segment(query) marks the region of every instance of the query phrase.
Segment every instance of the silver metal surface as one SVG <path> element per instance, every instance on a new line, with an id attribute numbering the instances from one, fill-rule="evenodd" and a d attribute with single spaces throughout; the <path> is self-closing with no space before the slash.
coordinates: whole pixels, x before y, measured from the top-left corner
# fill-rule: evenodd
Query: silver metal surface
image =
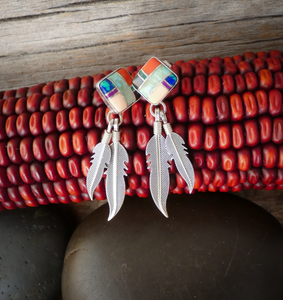
<path id="1" fill-rule="evenodd" d="M 109 206 L 109 214 L 108 221 L 112 219 L 116 215 L 120 209 L 124 201 L 126 188 L 125 183 L 124 176 L 127 176 L 125 170 L 127 170 L 126 164 L 129 160 L 128 155 L 124 147 L 119 143 L 120 134 L 118 130 L 118 123 L 114 124 L 114 129 L 112 133 L 112 144 L 110 145 L 111 153 L 111 158 L 106 171 L 106 194 Z"/>
<path id="2" fill-rule="evenodd" d="M 154 113 L 153 111 L 154 106 L 155 108 L 161 105 L 164 113 L 166 113 L 167 108 L 164 102 L 161 102 L 156 105 L 150 104 L 150 112 L 153 117 L 156 117 L 155 111 Z"/>
<path id="3" fill-rule="evenodd" d="M 140 99 L 138 97 L 138 100 L 135 96 L 134 92 L 132 91 L 134 101 L 129 105 L 122 111 L 117 111 L 115 107 L 114 107 L 109 99 L 105 96 L 100 87 L 100 83 L 104 80 L 107 79 L 113 83 L 113 84 L 117 89 L 120 93 L 121 95 L 124 99 L 127 104 L 127 102 L 125 96 L 122 94 L 120 88 L 108 77 L 115 73 L 119 73 L 117 72 L 121 69 L 123 69 L 128 73 L 129 73 L 126 69 L 122 68 L 119 68 L 107 75 L 97 82 L 95 86 L 96 90 L 104 102 L 110 110 L 111 112 L 112 113 L 120 115 L 122 113 L 126 110 L 128 109 L 135 103 Z M 109 122 L 109 117 L 107 117 L 108 119 Z M 130 84 L 129 87 L 131 86 Z M 130 74 L 129 75 L 130 77 Z"/>
<path id="4" fill-rule="evenodd" d="M 98 185 L 102 178 L 105 169 L 109 163 L 110 162 L 111 154 L 109 143 L 112 134 L 106 131 L 105 132 L 101 142 L 94 147 L 93 151 L 94 153 L 91 158 L 91 166 L 88 172 L 86 180 L 87 188 L 88 193 L 91 200 L 93 200 L 93 195 L 94 191 Z"/>
<path id="5" fill-rule="evenodd" d="M 168 162 L 170 158 L 165 147 L 165 139 L 162 135 L 162 124 L 159 117 L 159 108 L 155 109 L 154 133 L 153 137 L 149 141 L 146 148 L 146 155 L 149 155 L 147 162 L 149 163 L 148 168 L 150 172 L 150 191 L 153 199 L 158 209 L 162 212 L 165 217 L 168 217 L 166 206 L 170 183 L 169 172 L 169 168 L 170 166 Z"/>
<path id="6" fill-rule="evenodd" d="M 110 115 L 112 114 L 117 115 L 117 113 L 113 111 L 109 110 L 109 112 L 107 114 L 106 119 L 109 124 L 110 122 Z M 119 125 L 118 123 L 119 127 L 121 125 L 123 121 L 123 117 L 121 113 L 118 113 L 119 119 Z"/>
<path id="7" fill-rule="evenodd" d="M 173 132 L 171 125 L 168 123 L 166 115 L 161 110 L 160 115 L 163 122 L 163 127 L 167 136 L 166 135 L 165 145 L 168 152 L 171 156 L 171 161 L 173 158 L 178 171 L 183 178 L 186 182 L 189 188 L 190 194 L 192 191 L 194 186 L 195 178 L 194 170 L 192 165 L 187 155 L 187 149 L 184 145 L 185 143 L 181 136 Z"/>
<path id="8" fill-rule="evenodd" d="M 171 69 L 172 64 L 170 63 L 166 60 L 163 61 L 163 62 L 167 67 Z"/>
<path id="9" fill-rule="evenodd" d="M 170 92 L 173 90 L 178 83 L 179 81 L 179 79 L 177 75 L 171 68 L 172 65 L 166 61 L 162 61 L 156 57 L 151 57 L 149 60 L 153 58 L 154 58 L 161 63 L 161 64 L 170 69 L 171 72 L 175 75 L 177 79 L 176 83 L 172 87 L 170 90 Z M 142 85 L 141 84 L 138 89 L 133 85 L 134 89 L 142 96 L 147 100 L 147 97 L 140 92 L 140 88 L 143 87 L 141 86 L 147 81 L 145 80 Z M 162 102 L 164 99 L 167 95 L 161 99 Z M 159 104 L 162 103 L 161 101 Z M 136 76 L 138 76 L 137 74 Z"/>
<path id="10" fill-rule="evenodd" d="M 174 161 L 178 171 L 183 178 L 186 182 L 189 188 L 190 194 L 192 191 L 194 186 L 195 176 L 193 167 L 188 157 L 187 156 L 187 149 L 184 145 L 185 143 L 181 136 L 176 133 L 172 131 L 171 125 L 169 123 L 165 123 L 163 126 L 166 133 L 167 134 L 165 142 L 165 146 L 169 154 Z"/>

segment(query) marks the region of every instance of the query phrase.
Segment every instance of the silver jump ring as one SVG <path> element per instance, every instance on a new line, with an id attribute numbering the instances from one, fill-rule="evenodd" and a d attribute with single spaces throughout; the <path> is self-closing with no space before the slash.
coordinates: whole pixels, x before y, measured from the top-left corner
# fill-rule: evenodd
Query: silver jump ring
<path id="1" fill-rule="evenodd" d="M 150 107 L 150 111 L 151 115 L 155 117 L 155 113 L 153 111 L 153 107 L 155 107 L 158 105 L 152 105 L 151 103 Z M 158 103 L 162 106 L 163 113 L 165 114 L 166 112 L 166 106 L 164 102 L 163 102 Z"/>
<path id="2" fill-rule="evenodd" d="M 114 121 L 114 119 L 111 119 L 108 124 L 107 131 L 109 133 L 111 133 L 113 127 Z"/>
<path id="3" fill-rule="evenodd" d="M 114 120 L 114 124 L 113 127 L 114 131 L 118 131 L 119 129 L 119 127 L 118 118 L 116 118 L 111 120 Z"/>
<path id="4" fill-rule="evenodd" d="M 110 115 L 112 114 L 116 114 L 112 111 L 109 111 L 106 118 L 108 123 L 110 123 Z M 123 118 L 121 114 L 118 114 L 119 118 L 119 121 L 118 126 L 120 126 L 122 124 L 123 120 Z"/>

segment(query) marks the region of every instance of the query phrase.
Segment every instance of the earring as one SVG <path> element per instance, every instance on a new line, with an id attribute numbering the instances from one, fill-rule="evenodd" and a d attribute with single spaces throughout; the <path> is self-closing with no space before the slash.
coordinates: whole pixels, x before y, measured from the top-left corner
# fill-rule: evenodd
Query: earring
<path id="1" fill-rule="evenodd" d="M 125 170 L 127 170 L 126 164 L 129 160 L 126 150 L 120 143 L 120 136 L 119 127 L 123 120 L 121 113 L 123 112 L 135 103 L 138 99 L 135 90 L 132 86 L 132 78 L 128 72 L 124 69 L 120 68 L 105 77 L 97 83 L 96 88 L 101 97 L 110 110 L 107 116 L 108 126 L 103 135 L 101 142 L 96 145 L 93 150 L 93 154 L 91 158 L 91 166 L 88 172 L 86 181 L 88 193 L 91 200 L 93 199 L 93 193 L 105 173 L 106 175 L 106 180 L 105 184 L 106 190 L 106 194 L 109 206 L 109 214 L 108 221 L 112 219 L 119 211 L 124 201 L 125 195 L 125 183 L 124 176 L 127 176 Z M 118 115 L 118 118 L 110 119 L 111 114 Z M 109 146 L 111 139 L 112 137 L 112 142 Z"/>
<path id="2" fill-rule="evenodd" d="M 190 193 L 192 192 L 195 179 L 193 167 L 187 155 L 187 151 L 184 140 L 178 134 L 174 133 L 170 124 L 168 123 L 166 115 L 166 106 L 163 101 L 165 98 L 178 83 L 178 77 L 170 68 L 169 62 L 163 62 L 153 57 L 141 68 L 133 80 L 133 85 L 137 92 L 151 104 L 150 109 L 151 114 L 155 117 L 153 128 L 154 133 L 153 137 L 149 140 L 146 150 L 147 161 L 150 174 L 150 189 L 153 200 L 160 211 L 168 218 L 166 205 L 169 192 L 169 161 L 174 160 L 177 169 L 188 185 Z M 162 134 L 162 123 L 166 135 L 165 139 Z"/>

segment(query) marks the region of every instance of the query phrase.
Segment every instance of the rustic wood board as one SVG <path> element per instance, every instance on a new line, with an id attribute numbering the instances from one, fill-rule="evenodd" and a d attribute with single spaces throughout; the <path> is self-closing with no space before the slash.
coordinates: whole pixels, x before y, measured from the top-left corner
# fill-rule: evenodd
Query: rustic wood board
<path id="1" fill-rule="evenodd" d="M 149 56 L 154 55 L 171 61 L 207 58 L 220 55 L 225 56 L 235 55 L 247 51 L 254 51 L 276 49 L 283 49 L 283 28 L 282 24 L 283 6 L 280 0 L 254 0 L 232 1 L 220 0 L 166 1 L 139 0 L 117 1 L 60 1 L 44 0 L 27 2 L 2 0 L 1 5 L 0 28 L 0 90 L 30 86 L 38 83 L 93 74 L 120 66 L 136 65 L 145 62 Z"/>
<path id="2" fill-rule="evenodd" d="M 258 205 L 262 207 L 268 211 L 283 225 L 283 191 L 277 190 L 272 191 L 260 190 L 245 190 L 247 191 L 243 191 L 235 193 L 237 195 L 252 201 Z"/>
<path id="3" fill-rule="evenodd" d="M 120 66 L 140 65 L 153 55 L 171 61 L 209 58 L 215 56 L 230 56 L 250 51 L 267 51 L 275 49 L 283 50 L 283 6 L 281 0 L 249 0 L 237 1 L 215 0 L 181 0 L 177 1 L 135 0 L 120 1 L 64 0 L 59 1 L 47 0 L 31 0 L 26 2 L 2 0 L 0 20 L 0 91 L 78 76 L 90 75 L 107 70 L 112 70 Z M 283 203 L 281 191 L 252 191 L 238 192 L 242 196 L 255 202 L 268 210 L 283 224 Z M 86 216 L 104 202 L 88 203 L 66 205 L 66 210 L 73 214 L 78 223 Z"/>

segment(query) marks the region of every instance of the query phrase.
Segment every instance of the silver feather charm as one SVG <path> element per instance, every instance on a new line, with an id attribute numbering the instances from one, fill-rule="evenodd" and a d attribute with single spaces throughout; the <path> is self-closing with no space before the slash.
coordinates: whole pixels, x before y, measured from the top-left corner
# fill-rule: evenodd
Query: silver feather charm
<path id="1" fill-rule="evenodd" d="M 91 200 L 93 200 L 93 195 L 94 191 L 98 185 L 103 175 L 105 167 L 106 168 L 110 161 L 111 156 L 111 152 L 109 144 L 111 137 L 111 133 L 105 131 L 105 133 L 103 137 L 101 142 L 96 145 L 93 150 L 94 154 L 92 155 L 91 166 L 88 172 L 86 181 L 88 194 Z"/>
<path id="2" fill-rule="evenodd" d="M 111 158 L 106 171 L 106 194 L 109 206 L 109 214 L 108 221 L 112 219 L 116 215 L 120 209 L 124 201 L 126 188 L 125 183 L 124 176 L 127 176 L 125 170 L 127 170 L 125 163 L 128 163 L 129 158 L 127 153 L 124 147 L 119 142 L 120 138 L 120 134 L 117 128 L 113 130 L 112 135 L 112 139 L 113 143 L 110 145 L 111 151 Z"/>
<path id="3" fill-rule="evenodd" d="M 187 150 L 185 146 L 184 145 L 185 143 L 181 136 L 176 133 L 173 132 L 171 126 L 167 121 L 165 117 L 164 125 L 164 129 L 167 135 L 166 137 L 165 144 L 167 150 L 169 154 L 174 161 L 178 171 L 183 178 L 186 182 L 189 188 L 190 193 L 193 191 L 195 176 L 193 167 L 188 157 L 187 156 Z"/>
<path id="4" fill-rule="evenodd" d="M 153 199 L 158 209 L 162 212 L 165 217 L 168 217 L 166 206 L 170 183 L 169 172 L 169 168 L 170 166 L 168 162 L 170 157 L 166 150 L 165 145 L 165 138 L 161 135 L 162 129 L 162 124 L 159 118 L 159 110 L 157 107 L 156 109 L 154 125 L 154 135 L 149 141 L 146 148 L 146 155 L 149 155 L 147 162 L 149 162 L 148 168 L 150 171 L 150 191 Z"/>

